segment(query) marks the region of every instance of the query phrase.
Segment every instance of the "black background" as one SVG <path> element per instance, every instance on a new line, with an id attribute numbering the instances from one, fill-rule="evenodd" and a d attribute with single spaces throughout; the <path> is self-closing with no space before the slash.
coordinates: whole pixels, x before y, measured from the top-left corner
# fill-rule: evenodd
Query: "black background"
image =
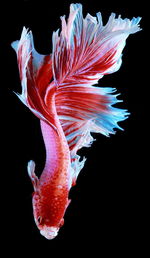
<path id="1" fill-rule="evenodd" d="M 20 38 L 23 25 L 31 29 L 33 33 L 36 49 L 39 53 L 46 54 L 50 53 L 52 48 L 52 32 L 60 27 L 60 21 L 59 17 L 69 12 L 69 5 L 73 1 L 37 1 L 27 0 L 17 2 L 13 1 L 7 2 L 1 6 L 1 38 L 0 42 L 1 76 L 0 96 L 1 120 L 1 208 L 2 212 L 1 231 L 5 243 L 13 243 L 14 249 L 20 244 L 32 244 L 34 250 L 43 247 L 45 252 L 62 250 L 63 246 L 70 247 L 73 254 L 82 243 L 82 250 L 91 250 L 101 255 L 103 251 L 122 255 L 130 250 L 130 255 L 143 249 L 141 243 L 144 235 L 146 210 L 146 189 L 147 173 L 144 153 L 146 149 L 145 144 L 148 141 L 144 139 L 148 128 L 144 119 L 145 107 L 144 97 L 147 93 L 147 83 L 145 79 L 147 48 L 144 39 L 146 18 L 145 11 L 147 7 L 141 2 L 131 5 L 130 0 L 126 5 L 114 3 L 112 0 L 110 4 L 105 1 L 80 1 L 83 5 L 84 16 L 87 12 L 94 16 L 96 12 L 101 11 L 105 24 L 111 12 L 121 14 L 123 18 L 142 16 L 141 26 L 143 31 L 130 35 L 123 53 L 123 63 L 119 71 L 111 75 L 106 76 L 100 80 L 99 85 L 103 87 L 116 87 L 121 94 L 120 98 L 125 101 L 118 106 L 128 109 L 131 113 L 130 118 L 119 124 L 125 129 L 108 138 L 101 135 L 95 135 L 96 140 L 91 148 L 85 148 L 79 153 L 86 156 L 87 160 L 84 168 L 80 174 L 76 185 L 70 192 L 71 203 L 65 215 L 65 223 L 56 239 L 49 241 L 42 237 L 38 231 L 33 220 L 31 200 L 33 190 L 26 169 L 27 162 L 32 158 L 36 163 L 36 169 L 38 176 L 43 171 L 45 152 L 38 119 L 20 102 L 13 92 L 21 92 L 21 87 L 15 53 L 10 46 L 11 42 Z"/>

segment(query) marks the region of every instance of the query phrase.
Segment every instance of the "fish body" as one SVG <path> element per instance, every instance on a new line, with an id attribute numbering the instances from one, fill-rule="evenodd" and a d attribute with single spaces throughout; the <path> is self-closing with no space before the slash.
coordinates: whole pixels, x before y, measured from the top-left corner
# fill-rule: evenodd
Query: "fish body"
<path id="1" fill-rule="evenodd" d="M 85 157 L 81 160 L 77 151 L 83 147 L 89 147 L 94 140 L 90 132 L 99 133 L 108 136 L 116 133 L 115 129 L 122 129 L 117 123 L 124 120 L 130 115 L 126 110 L 113 106 L 117 103 L 122 101 L 117 99 L 119 94 L 115 94 L 116 88 L 97 87 L 98 80 L 105 75 L 118 71 L 122 62 L 122 51 L 128 36 L 140 30 L 139 25 L 140 17 L 131 20 L 127 19 L 118 18 L 112 13 L 106 25 L 103 25 L 101 14 L 97 12 L 97 17 L 94 17 L 89 14 L 83 19 L 81 4 L 71 4 L 68 22 L 65 21 L 65 16 L 61 17 L 62 27 L 62 32 L 57 31 L 53 33 L 53 50 L 51 55 L 41 55 L 35 51 L 32 32 L 23 27 L 23 29 L 20 40 L 12 43 L 12 47 L 16 50 L 21 83 L 22 83 L 22 93 L 17 95 L 22 102 L 40 119 L 40 124 L 46 151 L 46 157 L 45 166 L 39 178 L 35 175 L 35 165 L 34 161 L 29 161 L 28 166 L 28 173 L 30 177 L 34 188 L 33 199 L 33 211 L 36 224 L 42 235 L 49 239 L 53 239 L 58 234 L 59 228 L 63 225 L 65 212 L 70 202 L 68 198 L 70 189 L 76 182 L 78 175 L 83 167 L 85 162 Z"/>
<path id="2" fill-rule="evenodd" d="M 68 197 L 68 193 L 70 189 L 71 176 L 70 175 L 70 165 L 71 167 L 70 155 L 68 146 L 63 138 L 54 130 L 48 125 L 45 122 L 41 121 L 41 127 L 43 134 L 43 138 L 46 140 L 48 137 L 48 141 L 45 141 L 51 145 L 49 145 L 51 149 L 47 149 L 47 158 L 45 167 L 38 181 L 38 185 L 36 186 L 35 191 L 33 197 L 33 201 L 34 215 L 35 221 L 42 234 L 49 239 L 58 232 L 59 227 L 63 225 L 63 218 L 64 214 L 69 202 Z"/>
<path id="3" fill-rule="evenodd" d="M 70 201 L 68 199 L 68 195 L 71 185 L 72 180 L 71 173 L 71 163 L 69 147 L 65 136 L 60 123 L 56 110 L 54 102 L 54 96 L 52 96 L 53 100 L 52 100 L 50 109 L 53 114 L 53 122 L 55 126 L 55 130 L 51 125 L 40 119 L 41 130 L 45 144 L 46 152 L 46 160 L 44 169 L 39 179 L 37 179 L 37 182 L 33 196 L 33 208 L 34 216 L 36 224 L 40 230 L 41 234 L 45 236 L 47 239 L 51 239 L 55 237 L 60 227 L 63 225 L 64 221 L 63 217 L 66 209 Z M 30 168 L 34 162 L 30 160 L 28 167 L 29 176 L 32 178 L 33 171 L 31 172 Z M 34 186 L 34 179 L 33 184 Z"/>

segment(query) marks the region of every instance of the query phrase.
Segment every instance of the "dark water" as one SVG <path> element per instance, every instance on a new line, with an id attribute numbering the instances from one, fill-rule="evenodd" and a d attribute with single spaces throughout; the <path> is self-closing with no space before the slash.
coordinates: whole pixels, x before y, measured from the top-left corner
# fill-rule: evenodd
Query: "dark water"
<path id="1" fill-rule="evenodd" d="M 139 16 L 143 17 L 141 24 L 143 31 L 130 36 L 123 54 L 123 64 L 118 72 L 103 78 L 100 82 L 101 87 L 116 87 L 121 94 L 121 99 L 125 100 L 119 107 L 127 108 L 131 114 L 128 120 L 121 123 L 124 131 L 119 131 L 109 138 L 99 135 L 94 135 L 97 140 L 90 148 L 81 150 L 80 154 L 87 157 L 86 165 L 80 174 L 76 185 L 70 192 L 71 203 L 65 215 L 65 223 L 56 239 L 49 241 L 43 238 L 39 233 L 33 220 L 31 200 L 32 196 L 32 186 L 28 177 L 26 169 L 27 162 L 31 159 L 35 160 L 37 173 L 39 176 L 44 165 L 45 152 L 38 119 L 18 100 L 12 91 L 21 92 L 21 87 L 18 72 L 15 53 L 10 46 L 11 42 L 20 38 L 22 27 L 26 26 L 32 30 L 37 51 L 43 54 L 51 53 L 52 45 L 51 35 L 53 31 L 60 27 L 60 21 L 59 17 L 65 14 L 68 15 L 69 5 L 72 1 L 53 2 L 47 1 L 27 1 L 5 1 L 1 8 L 1 12 L 5 14 L 1 18 L 1 38 L 0 42 L 1 78 L 0 94 L 1 98 L 1 187 L 2 191 L 1 198 L 1 232 L 4 242 L 12 246 L 15 251 L 21 243 L 25 246 L 32 245 L 33 251 L 43 248 L 44 254 L 51 255 L 53 251 L 58 252 L 65 249 L 69 256 L 74 254 L 75 250 L 80 250 L 79 255 L 89 250 L 93 252 L 93 257 L 101 256 L 105 258 L 108 251 L 112 254 L 120 254 L 119 258 L 130 249 L 132 254 L 139 250 L 144 234 L 146 211 L 146 192 L 147 170 L 145 166 L 146 141 L 144 137 L 148 134 L 149 129 L 147 123 L 149 118 L 143 119 L 146 110 L 145 105 L 145 96 L 148 90 L 145 58 L 148 53 L 147 43 L 144 39 L 146 30 L 146 7 L 142 1 L 131 6 L 130 2 L 116 4 L 112 0 L 110 5 L 104 1 L 80 1 L 83 5 L 84 15 L 88 12 L 94 16 L 96 12 L 101 11 L 105 24 L 111 12 L 122 14 L 123 18 L 130 18 Z"/>

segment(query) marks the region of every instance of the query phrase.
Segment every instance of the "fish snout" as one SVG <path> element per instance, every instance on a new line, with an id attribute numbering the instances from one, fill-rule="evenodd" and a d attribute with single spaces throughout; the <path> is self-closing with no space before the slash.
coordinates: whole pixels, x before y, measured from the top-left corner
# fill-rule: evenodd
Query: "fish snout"
<path id="1" fill-rule="evenodd" d="M 42 235 L 46 238 L 50 240 L 50 239 L 54 239 L 57 235 L 59 230 L 59 228 L 55 227 L 44 227 L 44 228 L 40 230 L 41 235 Z"/>

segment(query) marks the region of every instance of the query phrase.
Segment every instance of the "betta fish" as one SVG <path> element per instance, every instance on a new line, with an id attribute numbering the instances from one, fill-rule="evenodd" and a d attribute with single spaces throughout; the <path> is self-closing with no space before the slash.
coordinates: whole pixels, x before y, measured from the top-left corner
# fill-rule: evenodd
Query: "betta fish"
<path id="1" fill-rule="evenodd" d="M 28 162 L 27 169 L 33 185 L 34 190 L 32 199 L 34 219 L 36 224 L 42 235 L 48 239 L 52 239 L 56 237 L 60 228 L 64 223 L 64 216 L 67 208 L 70 202 L 69 197 L 70 188 L 75 185 L 78 176 L 85 163 L 85 157 L 81 158 L 77 153 L 80 148 L 91 146 L 94 139 L 91 133 L 100 133 L 106 136 L 114 134 L 116 129 L 122 129 L 117 123 L 124 120 L 130 115 L 127 110 L 116 107 L 115 104 L 122 101 L 117 99 L 116 89 L 109 87 L 98 87 L 98 81 L 105 75 L 116 72 L 120 68 L 122 61 L 122 51 L 125 45 L 127 37 L 131 34 L 138 32 L 140 29 L 139 25 L 140 17 L 130 19 L 122 19 L 120 15 L 118 17 L 112 12 L 107 23 L 103 25 L 100 11 L 94 17 L 89 14 L 83 17 L 81 4 L 71 4 L 69 16 L 66 22 L 65 16 L 61 17 L 62 28 L 53 33 L 52 40 L 52 54 L 46 55 L 41 55 L 35 50 L 32 32 L 24 27 L 21 36 L 20 40 L 13 42 L 12 45 L 16 52 L 19 71 L 22 88 L 22 94 L 16 93 L 19 98 L 40 120 L 41 131 L 43 136 L 46 152 L 46 159 L 44 168 L 39 178 L 35 175 L 35 164 L 32 160 Z"/>

